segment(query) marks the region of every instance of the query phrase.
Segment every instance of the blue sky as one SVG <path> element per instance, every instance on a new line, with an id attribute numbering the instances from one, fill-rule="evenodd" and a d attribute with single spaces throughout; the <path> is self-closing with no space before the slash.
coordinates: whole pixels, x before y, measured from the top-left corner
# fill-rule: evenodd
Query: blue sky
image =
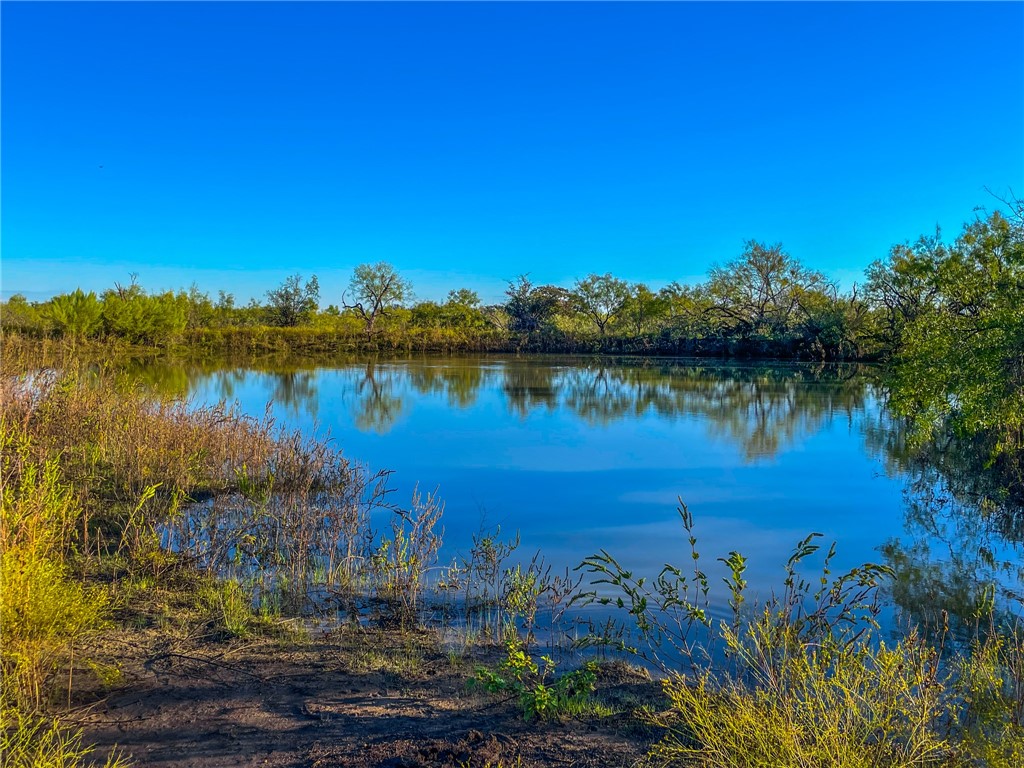
<path id="1" fill-rule="evenodd" d="M 227 289 L 243 301 L 278 284 L 290 273 L 319 275 L 323 304 L 337 302 L 355 264 L 384 259 L 410 277 L 420 298 L 441 298 L 449 287 L 471 287 L 489 301 L 499 300 L 505 281 L 527 271 L 534 281 L 570 285 L 574 278 L 603 271 L 653 285 L 700 280 L 711 265 L 736 257 L 748 238 L 782 243 L 793 256 L 849 286 L 893 245 L 941 227 L 952 238 L 977 205 L 998 206 L 985 190 L 1024 193 L 1024 4 L 1020 3 L 564 3 L 4 3 L 0 6 L 2 291 L 39 299 L 80 286 L 98 291 L 136 272 L 145 288 Z"/>

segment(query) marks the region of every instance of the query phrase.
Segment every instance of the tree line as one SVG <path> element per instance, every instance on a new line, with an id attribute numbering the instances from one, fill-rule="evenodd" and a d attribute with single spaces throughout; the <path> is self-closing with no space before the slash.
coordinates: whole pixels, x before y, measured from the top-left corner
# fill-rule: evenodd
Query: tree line
<path id="1" fill-rule="evenodd" d="M 410 281 L 387 262 L 356 266 L 346 291 L 333 303 L 322 305 L 318 278 L 293 275 L 258 299 L 239 306 L 231 294 L 221 290 L 215 298 L 197 289 L 149 293 L 135 279 L 97 294 L 79 290 L 37 303 L 16 295 L 0 307 L 2 329 L 34 337 L 119 338 L 134 344 L 162 346 L 177 344 L 223 347 L 269 344 L 303 346 L 303 339 L 330 349 L 598 352 L 641 354 L 701 354 L 843 360 L 901 356 L 919 369 L 924 358 L 947 357 L 964 351 L 951 341 L 966 335 L 979 343 L 971 364 L 997 366 L 1004 347 L 1018 342 L 1022 267 L 1018 260 L 1022 227 L 1020 204 L 1013 204 L 1009 215 L 1000 212 L 978 217 L 949 245 L 936 235 L 893 247 L 887 257 L 870 264 L 862 287 L 843 292 L 823 274 L 800 263 L 780 245 L 750 240 L 734 260 L 712 268 L 704 282 L 687 286 L 675 281 L 658 290 L 605 273 L 583 276 L 568 287 L 535 284 L 526 273 L 508 284 L 503 302 L 485 306 L 473 290 L 453 288 L 443 302 L 416 301 Z M 276 336 L 272 329 L 292 329 Z"/>

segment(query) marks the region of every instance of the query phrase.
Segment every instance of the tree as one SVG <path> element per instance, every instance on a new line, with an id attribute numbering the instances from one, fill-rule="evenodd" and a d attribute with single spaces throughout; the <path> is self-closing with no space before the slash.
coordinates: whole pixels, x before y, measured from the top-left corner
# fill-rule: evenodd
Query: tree
<path id="1" fill-rule="evenodd" d="M 102 319 L 105 330 L 108 334 L 121 337 L 135 343 L 151 344 L 166 342 L 186 328 L 188 316 L 188 298 L 183 294 L 177 296 L 172 292 L 149 295 L 136 283 L 133 275 L 132 283 L 127 287 L 115 283 L 115 288 L 104 291 L 102 298 Z"/>
<path id="2" fill-rule="evenodd" d="M 448 327 L 457 328 L 478 329 L 486 327 L 488 323 L 487 319 L 481 308 L 481 304 L 478 294 L 470 289 L 463 288 L 449 291 L 446 302 L 441 308 L 442 323 Z"/>
<path id="3" fill-rule="evenodd" d="M 267 292 L 271 320 L 272 324 L 284 327 L 291 327 L 307 321 L 318 308 L 319 294 L 319 286 L 317 276 L 313 275 L 303 287 L 301 274 L 296 274 L 289 277 L 277 288 Z"/>
<path id="4" fill-rule="evenodd" d="M 713 307 L 705 285 L 686 286 L 674 281 L 659 291 L 659 297 L 665 304 L 669 325 L 678 332 L 690 338 L 704 337 L 709 331 L 709 316 Z"/>
<path id="5" fill-rule="evenodd" d="M 654 293 L 645 284 L 636 284 L 630 290 L 630 296 L 622 311 L 622 317 L 629 325 L 631 332 L 638 336 L 649 330 L 653 324 L 662 319 L 669 310 L 668 301 L 663 295 Z"/>
<path id="6" fill-rule="evenodd" d="M 84 293 L 80 288 L 72 293 L 53 297 L 47 307 L 46 314 L 53 324 L 55 329 L 63 336 L 82 338 L 94 335 L 102 326 L 102 306 L 94 292 Z"/>
<path id="7" fill-rule="evenodd" d="M 191 329 L 209 327 L 213 325 L 216 312 L 214 304 L 208 295 L 200 290 L 194 282 L 186 293 L 182 292 L 178 293 L 188 306 L 187 327 Z"/>
<path id="8" fill-rule="evenodd" d="M 1024 495 L 1024 209 L 1018 201 L 1008 217 L 999 211 L 969 224 L 953 245 L 931 248 L 928 273 L 922 283 L 922 293 L 929 297 L 928 310 L 905 316 L 893 367 L 891 404 L 896 412 L 914 419 L 918 439 L 925 439 L 948 424 L 959 435 L 990 437 L 994 455 L 1005 466 L 1012 466 L 1020 492 Z"/>
<path id="9" fill-rule="evenodd" d="M 378 318 L 387 316 L 393 310 L 401 306 L 412 294 L 412 286 L 408 280 L 400 276 L 394 266 L 384 261 L 373 264 L 361 264 L 355 267 L 349 288 L 342 296 L 342 304 L 345 309 L 353 310 L 364 321 L 367 340 L 372 338 Z M 351 293 L 354 303 L 350 304 L 345 300 L 347 293 Z"/>
<path id="10" fill-rule="evenodd" d="M 5 329 L 15 329 L 22 332 L 35 334 L 44 333 L 47 307 L 45 306 L 41 309 L 39 303 L 29 303 L 26 297 L 22 294 L 13 294 L 6 303 L 0 304 L 0 324 Z"/>
<path id="11" fill-rule="evenodd" d="M 819 272 L 803 267 L 777 244 L 770 246 L 752 240 L 747 242 L 744 253 L 737 259 L 722 267 L 716 266 L 710 272 L 706 289 L 712 303 L 714 313 L 725 330 L 736 333 L 744 338 L 755 335 L 779 338 L 786 335 L 800 316 L 801 302 L 809 292 L 826 290 L 831 287 L 824 275 Z"/>
<path id="12" fill-rule="evenodd" d="M 571 294 L 564 289 L 556 286 L 534 286 L 527 275 L 521 275 L 514 281 L 510 281 L 505 293 L 509 298 L 504 307 L 508 317 L 508 330 L 512 332 L 525 333 L 533 333 L 550 324 L 556 314 L 567 309 L 571 302 Z"/>
<path id="13" fill-rule="evenodd" d="M 577 309 L 595 323 L 601 336 L 606 335 L 607 325 L 621 314 L 631 296 L 631 291 L 626 282 L 607 273 L 603 275 L 591 274 L 586 278 L 575 283 L 573 294 L 574 303 Z"/>
<path id="14" fill-rule="evenodd" d="M 800 302 L 803 318 L 799 325 L 799 332 L 805 352 L 819 359 L 855 358 L 861 356 L 863 342 L 874 335 L 871 330 L 872 320 L 867 303 L 858 297 L 855 284 L 852 293 L 848 295 L 840 295 L 834 291 L 808 291 Z"/>
<path id="15" fill-rule="evenodd" d="M 478 308 L 481 302 L 477 292 L 464 288 L 454 290 L 450 290 L 447 296 L 446 303 L 450 305 L 460 306 L 472 309 Z"/>
<path id="16" fill-rule="evenodd" d="M 937 228 L 934 236 L 922 236 L 913 245 L 905 244 L 893 246 L 886 261 L 877 260 L 869 266 L 867 272 L 866 297 L 871 305 L 883 314 L 885 327 L 884 340 L 892 349 L 901 346 L 904 330 L 924 313 L 935 309 L 938 293 L 936 279 L 939 265 L 950 257 L 948 250 L 941 240 L 941 233 Z"/>

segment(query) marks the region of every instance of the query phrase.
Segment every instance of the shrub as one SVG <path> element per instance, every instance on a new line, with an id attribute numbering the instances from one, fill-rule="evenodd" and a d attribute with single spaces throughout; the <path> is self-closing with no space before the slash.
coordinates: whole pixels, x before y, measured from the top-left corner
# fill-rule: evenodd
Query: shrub
<path id="1" fill-rule="evenodd" d="M 76 642 L 103 619 L 108 596 L 102 589 L 90 588 L 72 578 L 68 558 L 71 551 L 73 532 L 81 512 L 68 487 L 60 483 L 57 461 L 51 460 L 40 467 L 28 458 L 28 444 L 0 418 L 0 448 L 4 457 L 0 475 L 0 549 L 4 552 L 0 569 L 0 667 L 3 677 L 3 697 L 6 702 L 28 709 L 38 709 L 44 703 L 53 674 L 71 653 Z"/>

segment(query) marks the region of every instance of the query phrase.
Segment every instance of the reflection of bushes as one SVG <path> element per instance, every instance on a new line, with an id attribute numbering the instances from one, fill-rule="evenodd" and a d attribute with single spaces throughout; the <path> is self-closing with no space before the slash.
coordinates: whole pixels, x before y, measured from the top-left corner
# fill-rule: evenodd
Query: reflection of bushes
<path id="1" fill-rule="evenodd" d="M 668 419 L 695 414 L 705 418 L 711 432 L 737 444 L 749 459 L 772 455 L 804 434 L 809 434 L 838 414 L 847 418 L 863 409 L 870 390 L 870 373 L 860 367 L 823 365 L 777 366 L 763 364 L 725 366 L 627 360 L 612 362 L 576 359 L 541 361 L 510 359 L 495 364 L 479 358 L 424 361 L 416 359 L 386 363 L 349 358 L 331 360 L 341 381 L 341 393 L 349 403 L 357 429 L 386 433 L 404 413 L 407 386 L 421 394 L 443 396 L 452 407 L 468 407 L 484 386 L 500 389 L 511 412 L 524 417 L 536 410 L 563 408 L 597 427 L 651 412 Z M 282 357 L 269 359 L 211 360 L 174 364 L 151 362 L 137 370 L 153 383 L 167 378 L 167 388 L 157 385 L 157 390 L 174 397 L 186 395 L 190 387 L 180 383 L 185 375 L 192 385 L 209 382 L 217 396 L 229 399 L 250 379 L 256 376 L 269 397 L 292 412 L 316 413 L 318 398 L 317 358 Z"/>

